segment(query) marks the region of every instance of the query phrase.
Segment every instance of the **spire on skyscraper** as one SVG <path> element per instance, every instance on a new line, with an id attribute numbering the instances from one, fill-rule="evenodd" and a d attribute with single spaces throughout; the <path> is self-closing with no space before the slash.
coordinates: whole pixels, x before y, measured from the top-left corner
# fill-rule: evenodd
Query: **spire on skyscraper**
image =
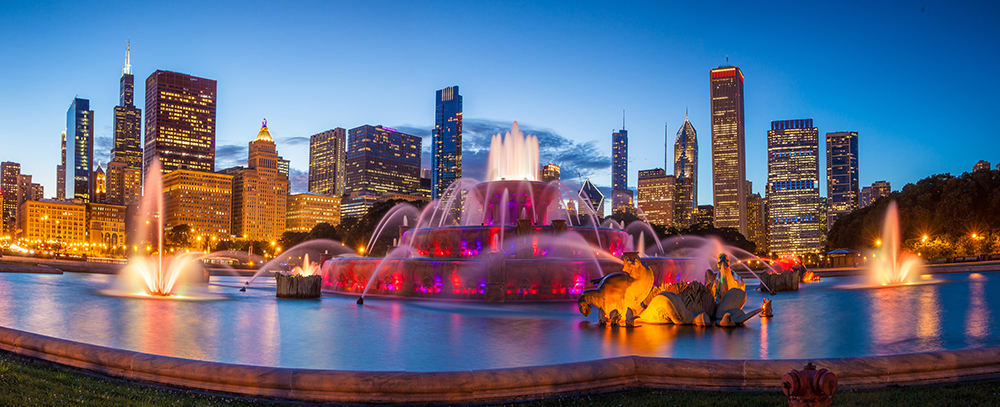
<path id="1" fill-rule="evenodd" d="M 123 74 L 131 74 L 130 53 L 130 39 L 127 43 L 127 49 L 126 53 L 125 64 L 123 68 Z"/>

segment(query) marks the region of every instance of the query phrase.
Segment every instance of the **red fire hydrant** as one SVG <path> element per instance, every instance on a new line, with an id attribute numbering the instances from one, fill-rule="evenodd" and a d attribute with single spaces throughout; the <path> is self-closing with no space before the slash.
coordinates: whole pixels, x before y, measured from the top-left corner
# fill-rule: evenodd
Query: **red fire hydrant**
<path id="1" fill-rule="evenodd" d="M 808 363 L 803 370 L 793 370 L 783 375 L 781 380 L 783 392 L 789 397 L 789 407 L 829 407 L 832 403 L 832 396 L 838 386 L 837 375 L 824 368 L 817 370 L 815 365 Z"/>

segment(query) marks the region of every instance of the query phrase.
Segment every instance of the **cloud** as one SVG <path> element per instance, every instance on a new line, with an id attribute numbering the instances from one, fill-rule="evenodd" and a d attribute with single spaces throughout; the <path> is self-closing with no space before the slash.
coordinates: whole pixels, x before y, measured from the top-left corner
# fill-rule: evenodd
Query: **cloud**
<path id="1" fill-rule="evenodd" d="M 292 194 L 302 193 L 308 191 L 308 171 L 302 170 L 292 167 L 289 174 L 289 187 Z"/>
<path id="2" fill-rule="evenodd" d="M 394 128 L 400 132 L 416 136 L 426 139 L 431 137 L 432 127 L 421 127 L 409 125 L 403 125 L 394 127 Z M 427 145 L 426 141 L 424 144 Z"/>
<path id="3" fill-rule="evenodd" d="M 288 137 L 279 140 L 278 144 L 292 146 L 299 145 L 303 145 L 303 144 L 307 145 L 311 142 L 309 137 Z"/>
<path id="4" fill-rule="evenodd" d="M 102 168 L 107 168 L 107 164 L 110 160 L 111 156 L 111 151 L 114 146 L 113 136 L 96 136 L 94 140 L 94 160 L 95 167 L 98 162 L 101 164 Z"/>
<path id="5" fill-rule="evenodd" d="M 217 169 L 223 169 L 238 166 L 245 166 L 248 154 L 248 147 L 240 145 L 220 145 L 216 147 L 215 157 Z"/>

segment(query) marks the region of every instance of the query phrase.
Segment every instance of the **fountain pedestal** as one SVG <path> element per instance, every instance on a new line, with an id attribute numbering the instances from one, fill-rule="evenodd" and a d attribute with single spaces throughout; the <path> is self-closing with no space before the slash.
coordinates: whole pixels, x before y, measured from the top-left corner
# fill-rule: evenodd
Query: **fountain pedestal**
<path id="1" fill-rule="evenodd" d="M 770 273 L 763 273 L 759 275 L 760 280 L 764 283 L 765 286 L 776 292 L 799 291 L 800 275 L 799 271 L 786 271 L 788 272 Z"/>
<path id="2" fill-rule="evenodd" d="M 321 292 L 322 275 L 314 275 L 305 277 L 283 273 L 275 273 L 276 283 L 276 296 L 280 298 L 320 298 Z"/>
<path id="3" fill-rule="evenodd" d="M 506 298 L 507 275 L 506 270 L 506 260 L 505 253 L 501 252 L 492 252 L 487 255 L 487 281 L 484 296 L 484 301 L 495 303 L 505 302 Z"/>

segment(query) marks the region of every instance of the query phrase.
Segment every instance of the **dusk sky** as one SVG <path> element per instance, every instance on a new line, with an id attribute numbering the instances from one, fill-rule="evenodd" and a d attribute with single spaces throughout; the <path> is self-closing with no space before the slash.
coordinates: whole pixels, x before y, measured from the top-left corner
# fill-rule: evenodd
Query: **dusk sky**
<path id="1" fill-rule="evenodd" d="M 747 174 L 759 193 L 767 181 L 766 134 L 772 120 L 814 118 L 822 140 L 828 131 L 859 131 L 861 186 L 888 179 L 895 189 L 935 173 L 962 174 L 980 159 L 1000 163 L 1000 136 L 991 122 L 1000 116 L 1000 81 L 994 79 L 1000 53 L 1000 3 L 901 2 L 889 4 L 739 2 L 626 4 L 615 2 L 504 3 L 372 2 L 252 2 L 220 3 L 203 1 L 176 5 L 157 2 L 116 2 L 97 6 L 81 2 L 5 2 L 0 20 L 0 161 L 15 161 L 54 197 L 60 133 L 66 128 L 66 112 L 74 96 L 90 99 L 95 115 L 95 160 L 107 163 L 126 43 L 130 40 L 137 106 L 144 110 L 144 79 L 159 68 L 218 80 L 217 169 L 245 163 L 247 143 L 257 135 L 263 117 L 293 172 L 293 193 L 304 190 L 303 176 L 308 170 L 308 136 L 331 128 L 381 124 L 424 137 L 425 151 L 429 148 L 436 90 L 458 84 L 464 99 L 465 174 L 481 178 L 489 136 L 519 121 L 522 131 L 541 136 L 542 161 L 564 165 L 563 180 L 577 181 L 577 172 L 601 186 L 610 186 L 611 132 L 622 127 L 622 108 L 626 109 L 629 138 L 629 185 L 635 187 L 638 170 L 664 166 L 664 124 L 671 146 L 687 111 L 699 137 L 699 204 L 711 204 L 711 132 L 709 118 L 709 69 L 730 63 L 744 70 Z M 825 196 L 825 144 L 821 142 L 821 195 Z"/>

